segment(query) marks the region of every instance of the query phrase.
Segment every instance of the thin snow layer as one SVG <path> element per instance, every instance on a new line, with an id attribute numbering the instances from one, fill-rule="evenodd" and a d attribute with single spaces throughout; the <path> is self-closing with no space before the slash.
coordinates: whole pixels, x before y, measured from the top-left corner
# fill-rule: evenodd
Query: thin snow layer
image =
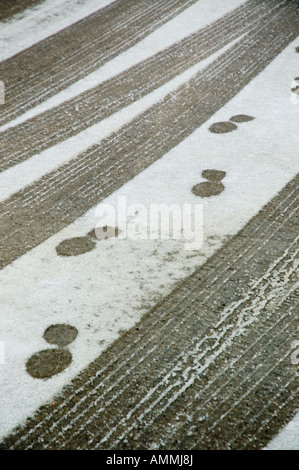
<path id="1" fill-rule="evenodd" d="M 214 61 L 219 56 L 233 44 L 236 40 L 231 43 L 206 59 L 191 67 L 184 72 L 157 89 L 137 101 L 108 117 L 80 132 L 74 136 L 61 142 L 6 170 L 0 173 L 0 201 L 3 201 L 24 187 L 32 183 L 51 171 L 56 169 L 74 158 L 91 147 L 118 130 L 127 123 L 163 98 L 169 93 L 175 90 L 181 85 L 189 80 L 198 72 Z"/>
<path id="2" fill-rule="evenodd" d="M 20 116 L 1 127 L 0 131 L 16 125 L 66 101 L 114 76 L 163 50 L 220 18 L 225 14 L 243 4 L 247 0 L 231 0 L 224 2 L 220 0 L 214 0 L 212 6 L 210 0 L 200 0 L 139 42 L 79 81 Z M 6 42 L 5 50 L 8 46 Z"/>
<path id="3" fill-rule="evenodd" d="M 299 450 L 299 411 L 292 421 L 286 425 L 283 429 L 263 450 Z"/>
<path id="4" fill-rule="evenodd" d="M 127 205 L 142 204 L 147 212 L 151 204 L 203 204 L 204 218 L 204 244 L 200 250 L 189 251 L 185 249 L 183 240 L 112 240 L 98 241 L 95 249 L 82 255 L 71 257 L 58 256 L 55 248 L 62 241 L 72 237 L 84 236 L 99 222 L 95 207 L 73 223 L 2 270 L 0 280 L 3 294 L 1 304 L 2 327 L 0 340 L 5 347 L 5 363 L 0 366 L 2 396 L 0 437 L 5 435 L 34 412 L 41 404 L 51 402 L 55 394 L 117 338 L 121 331 L 132 327 L 148 309 L 172 290 L 176 284 L 204 262 L 229 238 L 242 228 L 299 170 L 298 151 L 299 138 L 298 131 L 299 105 L 292 100 L 290 83 L 298 74 L 298 61 L 293 42 L 257 77 L 208 121 L 191 135 L 156 162 L 103 201 L 116 207 L 120 196 L 126 196 Z M 78 328 L 79 334 L 75 341 L 68 346 L 73 358 L 71 365 L 63 372 L 46 380 L 33 379 L 26 371 L 25 363 L 32 354 L 50 347 L 42 337 L 47 326 L 57 323 L 66 323 Z M 191 190 L 194 185 L 204 180 L 201 174 L 204 169 L 224 170 L 226 174 L 222 181 L 225 189 L 220 195 L 203 199 L 194 195 Z M 212 134 L 208 127 L 215 122 L 224 121 L 237 114 L 245 114 L 255 117 L 252 121 L 238 124 L 238 129 L 226 134 Z"/>
<path id="5" fill-rule="evenodd" d="M 0 61 L 4 60 L 65 28 L 113 2 L 115 0 L 63 0 L 45 0 L 40 3 L 17 14 L 8 20 L 0 22 Z"/>

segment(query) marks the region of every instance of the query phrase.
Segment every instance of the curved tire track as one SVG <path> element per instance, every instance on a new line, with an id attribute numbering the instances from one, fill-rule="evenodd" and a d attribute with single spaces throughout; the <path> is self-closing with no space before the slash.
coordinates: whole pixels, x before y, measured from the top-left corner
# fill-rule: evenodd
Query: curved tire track
<path id="1" fill-rule="evenodd" d="M 0 76 L 6 87 L 6 102 L 1 108 L 0 125 L 2 125 L 82 78 L 137 42 L 195 2 L 195 0 L 153 0 L 149 2 L 145 0 L 117 0 L 111 4 L 84 19 L 6 60 L 0 63 Z"/>
<path id="2" fill-rule="evenodd" d="M 296 339 L 298 322 L 298 226 L 299 174 L 225 246 L 202 267 L 197 270 L 154 308 L 130 331 L 126 333 L 75 379 L 62 394 L 55 399 L 56 406 L 44 406 L 23 426 L 10 435 L 2 444 L 3 449 L 85 449 L 216 449 L 260 449 L 295 414 L 298 400 L 297 369 L 290 361 L 292 340 Z"/>
<path id="3" fill-rule="evenodd" d="M 186 84 L 128 124 L 119 131 L 70 162 L 42 178 L 37 182 L 10 197 L 0 205 L 1 237 L 1 258 L 0 263 L 1 269 L 73 221 L 147 167 L 188 136 L 234 96 L 275 58 L 297 35 L 297 29 L 299 9 L 297 2 L 289 2 L 274 15 L 263 19 L 263 23 L 243 38 L 211 65 L 197 75 Z"/>
<path id="4" fill-rule="evenodd" d="M 255 26 L 262 18 L 264 14 L 269 15 L 269 5 L 265 6 L 261 0 L 254 0 L 248 2 L 205 28 L 185 39 L 111 79 L 89 90 L 61 105 L 44 112 L 20 125 L 8 129 L 0 134 L 0 171 L 5 170 L 11 166 L 21 162 L 33 155 L 72 136 L 125 107 L 161 86 L 196 63 L 206 58 Z M 275 11 L 279 4 L 272 2 L 271 11 Z"/>

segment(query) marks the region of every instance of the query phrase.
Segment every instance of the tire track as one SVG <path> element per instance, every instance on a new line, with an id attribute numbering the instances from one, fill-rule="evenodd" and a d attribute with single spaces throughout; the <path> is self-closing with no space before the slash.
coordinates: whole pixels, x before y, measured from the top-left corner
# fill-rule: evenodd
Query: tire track
<path id="1" fill-rule="evenodd" d="M 58 410 L 45 406 L 22 428 L 4 442 L 2 447 L 13 449 L 63 449 L 104 449 L 139 449 L 150 448 L 167 449 L 202 448 L 206 449 L 247 448 L 258 448 L 266 443 L 295 412 L 298 389 L 296 382 L 297 370 L 290 362 L 291 344 L 297 334 L 298 290 L 298 176 L 223 248 L 142 319 L 138 325 L 118 340 L 75 380 L 65 393 L 55 399 Z M 251 257 L 228 279 L 220 279 L 221 286 L 207 299 L 202 301 L 218 271 L 218 266 L 223 264 L 233 268 L 236 257 L 242 257 L 245 253 Z M 117 371 L 112 361 L 110 367 L 106 368 L 112 357 L 117 365 L 117 358 L 122 358 L 122 367 Z M 166 327 L 167 334 L 159 332 L 166 319 L 171 319 L 171 327 Z M 258 237 L 261 226 L 265 227 L 265 235 Z M 96 378 L 97 387 L 91 380 L 100 371 Z M 155 355 L 147 355 L 154 346 Z M 177 304 L 184 307 L 177 313 Z M 219 384 L 225 389 L 219 393 Z M 259 442 L 255 438 L 255 431 L 259 436 Z M 281 213 L 281 201 L 285 202 Z"/>
<path id="2" fill-rule="evenodd" d="M 272 17 L 265 19 L 251 34 L 244 37 L 221 57 L 185 85 L 107 139 L 57 170 L 47 175 L 34 184 L 17 193 L 1 204 L 0 208 L 1 230 L 1 267 L 5 266 L 73 221 L 155 161 L 193 132 L 236 94 L 272 61 L 297 35 L 298 5 L 294 2 L 289 2 Z"/>
<path id="3" fill-rule="evenodd" d="M 153 0 L 149 2 L 145 0 L 136 1 L 132 0 L 117 0 L 106 7 L 84 19 L 6 60 L 1 63 L 0 72 L 1 78 L 6 87 L 6 103 L 1 108 L 0 126 L 21 114 L 95 70 L 101 65 L 128 48 L 193 4 L 197 0 Z"/>
<path id="4" fill-rule="evenodd" d="M 22 162 L 29 157 L 74 135 L 99 121 L 108 117 L 151 92 L 198 62 L 204 59 L 254 27 L 261 19 L 263 15 L 275 12 L 281 2 L 272 3 L 271 9 L 260 0 L 253 0 L 236 9 L 233 13 L 229 13 L 212 24 L 207 26 L 198 32 L 111 79 L 61 105 L 44 112 L 20 125 L 8 129 L 1 133 L 0 152 L 0 172 L 15 164 Z"/>
<path id="5" fill-rule="evenodd" d="M 245 245 L 242 238 L 235 237 L 234 241 L 235 245 L 231 255 L 230 263 L 228 265 L 224 256 L 217 260 L 217 269 L 211 272 L 209 266 L 213 264 L 214 256 L 208 265 L 208 269 L 200 270 L 200 277 L 190 278 L 188 284 L 185 289 L 185 283 L 180 286 L 180 296 L 172 303 L 172 307 L 167 309 L 158 317 L 153 316 L 150 320 L 152 329 L 159 329 L 161 334 L 166 334 L 168 328 L 172 329 L 177 318 L 181 317 L 184 311 L 184 302 L 198 290 L 198 281 L 201 281 L 202 296 L 201 301 L 203 305 L 208 305 L 221 291 L 223 300 L 230 301 L 230 297 L 225 300 L 223 287 L 230 282 L 234 277 L 239 279 L 241 274 L 246 275 L 246 267 L 254 258 L 258 259 L 264 246 L 275 236 L 283 221 L 285 226 L 289 216 L 287 212 L 293 213 L 296 202 L 296 196 L 297 186 L 293 184 L 280 199 L 276 198 L 272 205 L 268 204 L 267 217 L 259 217 L 259 223 L 254 226 L 251 236 Z M 71 412 L 76 414 L 74 421 L 78 421 L 88 413 L 90 408 L 97 407 L 99 401 L 110 393 L 133 372 L 136 367 L 155 352 L 156 347 L 151 346 L 152 338 L 151 329 L 143 329 L 143 334 L 140 341 L 138 335 L 129 347 L 135 352 L 124 357 L 121 350 L 119 355 L 109 357 L 101 368 L 96 362 L 89 378 L 67 396 L 66 400 L 56 407 L 53 412 L 44 417 L 43 421 L 35 423 L 25 436 L 21 437 L 20 442 L 29 437 L 34 440 L 39 436 L 41 427 L 47 423 L 47 429 L 46 434 L 50 434 L 65 422 L 65 429 L 69 428 L 68 424 Z M 179 328 L 183 326 L 193 313 L 185 315 L 180 323 Z M 105 400 L 105 405 L 109 404 L 118 397 L 117 391 L 109 401 Z M 99 387 L 103 388 L 108 384 L 101 396 L 97 398 Z M 70 413 L 65 413 L 63 409 L 65 404 L 70 405 Z M 252 281 L 249 276 L 247 282 Z M 127 365 L 134 363 L 133 367 Z M 117 373 L 120 378 L 116 380 Z M 124 385 L 121 390 L 126 389 Z"/>
<path id="6" fill-rule="evenodd" d="M 180 353 L 176 361 L 172 364 L 172 368 L 167 372 L 161 374 L 159 383 L 149 390 L 148 390 L 143 400 L 136 402 L 134 409 L 127 414 L 124 409 L 123 418 L 119 421 L 112 423 L 110 420 L 109 427 L 109 432 L 98 442 L 98 446 L 107 445 L 110 447 L 117 448 L 127 435 L 133 432 L 135 442 L 145 442 L 136 429 L 135 423 L 138 421 L 143 422 L 142 430 L 142 434 L 147 430 L 152 429 L 153 422 L 157 422 L 180 396 L 191 390 L 198 376 L 210 367 L 211 361 L 218 358 L 219 354 L 226 350 L 231 345 L 233 340 L 240 335 L 239 326 L 240 319 L 235 323 L 233 333 L 231 332 L 233 318 L 231 318 L 235 313 L 235 306 L 230 315 L 228 328 L 223 330 L 224 321 L 220 320 L 221 329 L 217 323 L 206 335 L 204 339 L 200 341 L 195 337 L 192 341 L 188 340 L 188 352 Z M 186 334 L 181 338 L 181 333 L 176 331 L 177 344 L 183 344 L 184 340 L 186 341 Z M 198 321 L 197 324 L 188 324 L 188 331 L 192 332 L 192 327 L 198 326 Z M 95 442 L 89 441 L 88 444 L 97 447 Z M 112 439 L 113 434 L 118 434 L 117 440 Z M 218 334 L 213 333 L 213 328 L 218 329 Z M 246 313 L 247 307 L 242 309 L 242 314 Z M 80 432 L 76 429 L 74 437 Z M 165 436 L 168 434 L 162 431 L 161 435 Z M 246 326 L 242 324 L 242 331 Z M 140 408 L 143 410 L 140 415 Z M 223 403 L 228 403 L 226 399 Z M 200 355 L 198 351 L 202 351 Z M 97 411 L 95 411 L 94 418 Z"/>
<path id="7" fill-rule="evenodd" d="M 9 19 L 14 15 L 23 11 L 27 8 L 29 8 L 35 6 L 42 1 L 40 0 L 26 0 L 10 2 L 7 2 L 7 0 L 0 0 L 0 21 L 5 21 Z"/>

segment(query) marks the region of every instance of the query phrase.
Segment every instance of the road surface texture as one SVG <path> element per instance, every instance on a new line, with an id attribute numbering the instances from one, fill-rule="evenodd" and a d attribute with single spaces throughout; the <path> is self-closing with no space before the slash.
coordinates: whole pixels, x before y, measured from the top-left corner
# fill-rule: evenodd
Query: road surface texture
<path id="1" fill-rule="evenodd" d="M 0 78 L 6 90 L 0 108 L 0 281 L 1 285 L 0 338 L 0 372 L 2 405 L 0 415 L 0 450 L 71 450 L 136 449 L 165 450 L 299 448 L 298 426 L 295 421 L 298 410 L 299 330 L 298 209 L 299 37 L 299 6 L 297 0 L 209 0 L 88 0 L 72 2 L 18 1 L 12 5 L 0 0 L 3 54 L 0 58 Z M 115 220 L 101 238 L 96 230 L 101 204 L 116 205 L 122 196 L 134 210 L 129 214 L 131 222 L 155 204 L 200 205 L 203 209 L 203 243 L 189 251 L 181 239 L 125 236 Z M 28 41 L 22 45 L 20 34 Z"/>

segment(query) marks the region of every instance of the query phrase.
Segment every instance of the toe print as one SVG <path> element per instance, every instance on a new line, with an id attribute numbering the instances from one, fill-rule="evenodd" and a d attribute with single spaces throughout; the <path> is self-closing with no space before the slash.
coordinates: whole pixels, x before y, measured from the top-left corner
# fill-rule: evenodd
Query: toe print
<path id="1" fill-rule="evenodd" d="M 217 122 L 211 125 L 209 129 L 211 133 L 227 133 L 237 129 L 239 127 L 234 123 L 242 123 L 251 121 L 255 118 L 254 117 L 247 115 L 243 114 L 239 114 L 231 117 L 229 121 L 227 121 Z"/>
<path id="2" fill-rule="evenodd" d="M 48 343 L 57 345 L 58 347 L 62 347 L 66 346 L 75 340 L 76 336 L 77 338 L 78 331 L 76 328 L 67 324 L 55 324 L 57 325 L 52 325 L 45 330 L 43 337 Z"/>
<path id="3" fill-rule="evenodd" d="M 295 49 L 298 54 L 299 52 L 299 47 L 298 45 Z"/>
<path id="4" fill-rule="evenodd" d="M 103 240 L 118 236 L 119 232 L 117 227 L 106 226 L 94 229 L 85 236 L 81 237 L 76 237 L 68 239 L 63 241 L 56 247 L 56 251 L 59 256 L 77 256 L 92 251 L 96 246 L 96 241 Z"/>
<path id="5" fill-rule="evenodd" d="M 69 325 L 63 324 L 52 325 L 46 329 L 43 337 L 48 343 L 57 345 L 58 349 L 46 349 L 38 352 L 29 358 L 26 364 L 26 370 L 32 377 L 42 379 L 51 377 L 65 370 L 70 364 L 72 360 L 71 352 L 63 348 L 74 341 L 78 333 L 77 329 Z"/>
<path id="6" fill-rule="evenodd" d="M 192 191 L 194 195 L 202 197 L 202 198 L 207 197 L 215 196 L 221 194 L 225 188 L 221 180 L 225 177 L 226 173 L 225 171 L 208 169 L 203 171 L 202 174 L 203 177 L 209 181 L 200 183 L 192 187 Z"/>
<path id="7" fill-rule="evenodd" d="M 209 170 L 203 170 L 202 175 L 202 177 L 210 181 L 220 181 L 226 176 L 226 172 L 221 170 L 213 170 L 207 169 Z"/>
<path id="8" fill-rule="evenodd" d="M 86 253 L 94 249 L 96 245 L 95 241 L 90 239 L 89 237 L 76 237 L 72 238 L 62 241 L 56 248 L 57 254 L 61 256 L 76 256 L 81 254 Z"/>
<path id="9" fill-rule="evenodd" d="M 231 121 L 238 123 L 247 122 L 251 121 L 255 118 L 254 117 L 247 115 L 243 114 L 239 114 L 231 117 L 230 120 Z"/>
<path id="10" fill-rule="evenodd" d="M 231 122 L 227 121 L 222 121 L 224 122 L 217 122 L 211 125 L 209 129 L 212 133 L 227 133 L 237 129 L 237 125 Z"/>

